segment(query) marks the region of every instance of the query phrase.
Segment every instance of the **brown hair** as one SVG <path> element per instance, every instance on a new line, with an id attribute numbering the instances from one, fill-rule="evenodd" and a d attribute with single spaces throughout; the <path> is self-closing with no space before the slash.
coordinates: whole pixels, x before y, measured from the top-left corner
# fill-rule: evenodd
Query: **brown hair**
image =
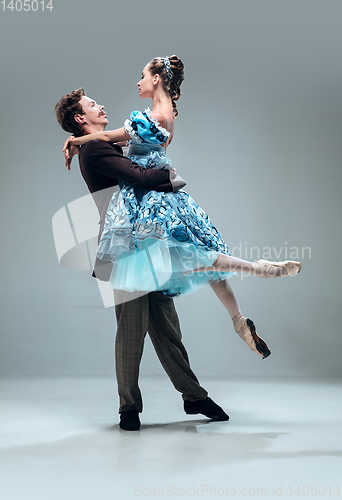
<path id="1" fill-rule="evenodd" d="M 80 88 L 75 90 L 70 93 L 63 96 L 58 102 L 55 107 L 55 111 L 57 118 L 58 122 L 62 128 L 66 131 L 72 133 L 76 137 L 84 135 L 83 128 L 75 121 L 74 116 L 77 114 L 84 115 L 83 109 L 79 101 L 80 101 L 83 96 L 87 96 L 83 88 Z"/>
<path id="2" fill-rule="evenodd" d="M 176 102 L 182 94 L 180 90 L 180 86 L 184 79 L 184 63 L 175 55 L 171 55 L 173 56 L 169 56 L 170 65 L 172 73 L 172 79 L 170 80 L 167 74 L 164 62 L 164 58 L 159 57 L 151 60 L 148 66 L 151 73 L 153 75 L 159 74 L 161 78 L 162 83 L 162 87 L 164 91 L 169 93 L 171 97 L 173 109 L 173 115 L 175 119 L 178 115 L 178 112 Z"/>

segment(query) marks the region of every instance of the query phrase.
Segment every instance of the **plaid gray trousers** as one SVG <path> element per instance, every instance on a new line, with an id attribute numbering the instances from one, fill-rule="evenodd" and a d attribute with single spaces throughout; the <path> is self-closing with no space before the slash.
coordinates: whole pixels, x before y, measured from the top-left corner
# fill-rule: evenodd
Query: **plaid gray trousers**
<path id="1" fill-rule="evenodd" d="M 183 400 L 193 401 L 205 398 L 209 394 L 200 384 L 190 367 L 189 360 L 186 350 L 181 340 L 182 336 L 178 319 L 173 300 L 159 292 L 152 292 L 130 300 L 133 295 L 126 292 L 115 290 L 114 294 L 117 323 L 117 331 L 115 345 L 115 357 L 116 373 L 120 403 L 119 413 L 130 410 L 135 410 L 142 412 L 142 398 L 138 383 L 140 361 L 142 356 L 145 337 L 148 332 L 158 357 L 160 361 L 176 390 L 182 393 Z"/>

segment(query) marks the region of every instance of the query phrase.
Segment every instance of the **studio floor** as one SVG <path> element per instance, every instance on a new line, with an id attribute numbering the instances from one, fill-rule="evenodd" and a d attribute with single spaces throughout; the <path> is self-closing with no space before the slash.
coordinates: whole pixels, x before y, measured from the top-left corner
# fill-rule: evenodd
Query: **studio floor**
<path id="1" fill-rule="evenodd" d="M 263 497 L 274 498 L 338 498 L 342 493 L 342 379 L 286 378 L 259 379 L 255 378 L 200 379 L 210 396 L 231 416 L 228 422 L 213 422 L 201 415 L 192 416 L 184 414 L 181 396 L 175 390 L 167 377 L 142 377 L 140 383 L 145 408 L 140 416 L 142 424 L 140 431 L 129 432 L 119 429 L 118 398 L 115 377 L 33 377 L 4 377 L 0 379 L 1 399 L 0 428 L 0 498 L 4 500 L 35 499 L 53 500 L 96 499 L 103 500 L 170 497 L 199 498 Z"/>

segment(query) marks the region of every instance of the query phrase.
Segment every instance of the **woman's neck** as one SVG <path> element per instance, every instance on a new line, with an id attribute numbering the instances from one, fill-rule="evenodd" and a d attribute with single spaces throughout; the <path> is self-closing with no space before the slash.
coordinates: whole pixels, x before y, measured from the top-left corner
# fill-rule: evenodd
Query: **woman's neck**
<path id="1" fill-rule="evenodd" d="M 153 102 L 153 107 L 152 111 L 156 111 L 159 109 L 164 109 L 168 107 L 172 109 L 172 103 L 171 96 L 167 95 L 163 92 L 158 92 L 157 90 L 155 94 L 152 98 Z"/>

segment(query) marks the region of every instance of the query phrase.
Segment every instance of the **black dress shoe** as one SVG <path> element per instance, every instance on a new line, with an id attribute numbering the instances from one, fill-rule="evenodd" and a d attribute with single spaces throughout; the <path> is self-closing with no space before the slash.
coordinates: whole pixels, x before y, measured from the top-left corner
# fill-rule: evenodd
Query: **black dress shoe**
<path id="1" fill-rule="evenodd" d="M 126 430 L 132 431 L 139 430 L 140 426 L 140 422 L 138 414 L 139 412 L 135 410 L 127 410 L 129 411 L 125 411 L 120 414 L 120 421 L 119 425 L 121 429 Z"/>
<path id="2" fill-rule="evenodd" d="M 219 421 L 225 421 L 229 419 L 229 417 L 220 406 L 219 406 L 209 397 L 204 398 L 206 399 L 193 401 L 184 400 L 184 411 L 188 414 L 196 414 L 200 413 L 214 420 Z"/>

